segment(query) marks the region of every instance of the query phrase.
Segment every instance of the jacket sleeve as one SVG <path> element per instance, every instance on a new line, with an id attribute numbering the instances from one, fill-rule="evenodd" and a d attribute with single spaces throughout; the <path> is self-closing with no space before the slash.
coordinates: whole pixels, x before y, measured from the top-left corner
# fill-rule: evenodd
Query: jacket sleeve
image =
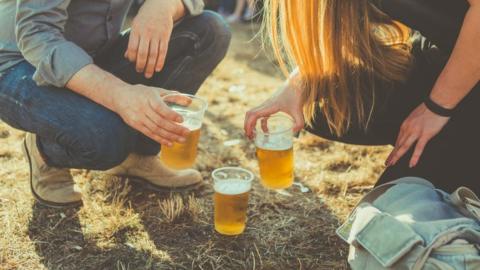
<path id="1" fill-rule="evenodd" d="M 189 12 L 189 14 L 193 16 L 198 15 L 202 12 L 204 7 L 204 3 L 203 0 L 183 0 L 183 2 L 185 6 Z"/>
<path id="2" fill-rule="evenodd" d="M 87 65 L 93 63 L 93 59 L 81 48 L 72 42 L 65 39 L 64 34 L 65 25 L 68 17 L 67 10 L 70 0 L 17 0 L 17 7 L 15 31 L 17 44 L 24 58 L 37 69 L 32 78 L 39 85 L 52 85 L 58 87 L 64 87 L 74 74 Z"/>

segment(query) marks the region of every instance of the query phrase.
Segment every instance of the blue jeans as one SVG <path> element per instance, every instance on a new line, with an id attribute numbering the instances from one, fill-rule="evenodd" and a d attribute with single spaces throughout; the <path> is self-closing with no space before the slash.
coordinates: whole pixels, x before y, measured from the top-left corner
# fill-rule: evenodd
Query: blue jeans
<path id="1" fill-rule="evenodd" d="M 119 115 L 92 101 L 69 90 L 48 86 L 37 86 L 32 78 L 35 68 L 25 61 L 0 74 L 0 118 L 8 124 L 16 128 L 37 134 L 38 138 L 38 146 L 48 165 L 56 167 L 105 170 L 120 164 L 131 152 L 143 155 L 157 155 L 160 149 L 160 145 L 124 123 Z M 231 36 L 228 28 L 219 15 L 206 10 L 203 14 L 195 17 L 188 17 L 176 26 L 173 31 L 164 68 L 151 79 L 144 79 L 143 74 L 135 72 L 135 66 L 123 57 L 128 43 L 128 33 L 120 37 L 110 51 L 95 58 L 95 63 L 128 83 L 141 84 L 175 90 L 194 95 L 202 83 L 224 57 L 228 48 Z"/>

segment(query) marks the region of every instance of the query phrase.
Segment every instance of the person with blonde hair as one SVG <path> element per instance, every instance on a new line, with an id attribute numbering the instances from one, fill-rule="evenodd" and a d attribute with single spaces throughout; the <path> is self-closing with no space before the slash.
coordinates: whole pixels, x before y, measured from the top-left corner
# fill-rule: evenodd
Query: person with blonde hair
<path id="1" fill-rule="evenodd" d="M 266 0 L 265 5 L 264 27 L 276 56 L 283 70 L 289 76 L 284 86 L 265 102 L 247 113 L 245 121 L 245 129 L 247 137 L 254 137 L 254 125 L 258 119 L 280 111 L 290 114 L 294 120 L 296 131 L 302 130 L 305 122 L 308 131 L 326 138 L 348 143 L 368 145 L 390 144 L 395 147 L 386 161 L 387 169 L 377 183 L 381 183 L 405 176 L 417 176 L 429 179 L 439 188 L 450 191 L 461 185 L 467 186 L 479 193 L 480 187 L 477 183 L 476 156 L 480 148 L 479 137 L 480 133 L 476 125 L 480 109 L 480 52 L 480 0 L 472 0 Z"/>

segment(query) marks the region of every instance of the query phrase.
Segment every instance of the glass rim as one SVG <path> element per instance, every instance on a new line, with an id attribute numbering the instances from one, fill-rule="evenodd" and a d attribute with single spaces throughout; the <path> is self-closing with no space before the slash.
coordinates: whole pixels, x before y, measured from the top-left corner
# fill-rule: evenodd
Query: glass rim
<path id="1" fill-rule="evenodd" d="M 277 114 L 277 115 L 262 117 L 257 120 L 257 124 L 255 128 L 255 132 L 257 132 L 261 134 L 277 134 L 284 133 L 291 130 L 292 132 L 293 130 L 294 122 L 292 118 L 290 116 L 283 114 Z M 289 125 L 283 129 L 283 128 L 277 131 L 271 132 L 264 132 L 260 127 L 260 129 L 257 127 L 258 123 L 258 121 L 260 121 L 263 119 L 273 119 L 277 118 L 288 119 L 289 121 Z"/>
<path id="2" fill-rule="evenodd" d="M 242 179 L 240 180 L 247 182 L 251 182 L 253 181 L 255 177 L 253 173 L 249 170 L 245 169 L 241 167 L 220 167 L 222 168 L 218 168 L 213 171 L 212 171 L 211 175 L 214 181 L 228 181 L 228 179 L 216 179 L 215 174 L 220 171 L 225 170 L 231 170 L 240 171 L 248 174 L 249 175 L 249 179 L 248 180 Z"/>
<path id="3" fill-rule="evenodd" d="M 201 109 L 197 110 L 193 110 L 191 111 L 198 112 L 205 112 L 208 108 L 208 103 L 205 99 L 194 95 L 177 92 L 178 93 L 171 93 L 163 96 L 162 99 L 164 102 L 166 98 L 174 96 L 183 96 L 191 98 L 193 100 L 197 100 L 201 102 L 203 106 L 202 107 Z"/>

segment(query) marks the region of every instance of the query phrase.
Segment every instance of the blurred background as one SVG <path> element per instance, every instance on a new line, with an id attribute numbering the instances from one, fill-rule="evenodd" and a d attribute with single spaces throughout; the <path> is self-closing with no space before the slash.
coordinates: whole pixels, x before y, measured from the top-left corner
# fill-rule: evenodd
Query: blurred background
<path id="1" fill-rule="evenodd" d="M 215 11 L 221 14 L 230 23 L 258 21 L 261 13 L 263 2 L 262 0 L 204 0 L 205 4 L 205 8 L 211 10 Z M 136 10 L 143 4 L 144 0 L 135 0 L 132 10 Z"/>

